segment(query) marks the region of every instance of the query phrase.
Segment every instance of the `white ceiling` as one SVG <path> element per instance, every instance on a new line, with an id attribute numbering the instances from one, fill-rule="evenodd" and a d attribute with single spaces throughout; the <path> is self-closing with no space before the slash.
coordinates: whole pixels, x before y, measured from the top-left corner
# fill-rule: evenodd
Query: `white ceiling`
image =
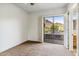
<path id="1" fill-rule="evenodd" d="M 22 8 L 28 12 L 32 12 L 45 10 L 53 9 L 57 9 L 66 7 L 68 4 L 69 3 L 36 3 L 33 5 L 28 4 L 30 3 L 17 3 L 14 5 L 16 5 Z"/>

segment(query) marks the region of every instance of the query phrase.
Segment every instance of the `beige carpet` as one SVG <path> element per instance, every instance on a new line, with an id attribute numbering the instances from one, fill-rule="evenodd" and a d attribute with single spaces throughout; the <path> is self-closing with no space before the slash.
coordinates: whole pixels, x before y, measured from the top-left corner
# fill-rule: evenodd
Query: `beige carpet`
<path id="1" fill-rule="evenodd" d="M 67 49 L 62 45 L 53 44 L 49 43 L 35 43 L 31 42 L 27 42 L 25 43 L 10 49 L 2 53 L 0 53 L 0 56 L 72 56 L 72 53 L 67 50 L 69 49 Z"/>

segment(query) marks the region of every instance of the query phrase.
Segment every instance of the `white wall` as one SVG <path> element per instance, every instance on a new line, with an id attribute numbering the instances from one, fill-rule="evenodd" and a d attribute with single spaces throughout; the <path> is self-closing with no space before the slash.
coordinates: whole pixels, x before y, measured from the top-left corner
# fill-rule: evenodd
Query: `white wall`
<path id="1" fill-rule="evenodd" d="M 26 12 L 18 7 L 12 4 L 0 4 L 0 52 L 4 51 L 17 45 L 18 45 L 23 42 L 27 41 L 27 35 L 28 37 L 27 32 L 27 24 L 28 16 Z"/>
<path id="2" fill-rule="evenodd" d="M 69 14 L 69 50 L 72 51 L 73 51 L 73 38 L 72 33 L 73 35 L 73 29 L 72 24 L 73 26 L 72 21 L 72 11 L 70 9 Z"/>
<path id="3" fill-rule="evenodd" d="M 67 49 L 68 47 L 69 42 L 68 44 L 69 34 L 68 35 L 69 32 L 69 26 L 68 28 L 69 24 L 68 25 L 69 21 L 69 16 L 67 11 L 64 16 L 64 45 Z"/>
<path id="4" fill-rule="evenodd" d="M 65 13 L 66 9 L 57 9 L 55 10 L 49 10 L 36 12 L 33 12 L 29 14 L 30 18 L 29 20 L 29 24 L 28 37 L 29 40 L 38 41 L 42 41 L 42 28 L 41 30 L 42 26 L 43 25 L 38 25 L 41 24 L 42 21 L 42 18 L 46 16 L 60 15 Z M 39 21 L 40 19 L 41 21 Z M 40 30 L 39 31 L 39 29 L 40 29 Z"/>

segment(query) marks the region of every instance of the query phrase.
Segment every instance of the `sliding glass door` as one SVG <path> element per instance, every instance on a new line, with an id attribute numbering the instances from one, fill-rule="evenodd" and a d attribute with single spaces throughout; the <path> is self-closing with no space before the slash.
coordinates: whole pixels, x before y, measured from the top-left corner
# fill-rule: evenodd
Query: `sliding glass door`
<path id="1" fill-rule="evenodd" d="M 49 43 L 62 44 L 63 44 L 64 38 L 64 17 L 62 16 L 52 16 L 48 17 L 45 17 L 44 20 L 44 41 Z"/>

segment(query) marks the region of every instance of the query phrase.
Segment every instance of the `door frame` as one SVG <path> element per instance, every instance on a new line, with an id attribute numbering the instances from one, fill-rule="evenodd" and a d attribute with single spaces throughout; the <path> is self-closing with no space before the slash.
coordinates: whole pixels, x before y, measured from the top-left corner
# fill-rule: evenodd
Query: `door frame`
<path id="1" fill-rule="evenodd" d="M 44 27 L 44 19 L 45 17 L 54 16 L 63 16 L 64 18 L 64 25 L 65 25 L 65 19 L 64 14 L 59 14 L 61 15 L 54 15 L 42 16 L 42 42 L 44 42 L 44 29 L 43 31 Z M 65 38 L 64 39 L 64 46 L 65 44 Z M 65 26 L 64 26 L 64 30 L 65 30 Z M 65 35 L 63 36 L 65 37 Z M 64 33 L 65 33 L 65 32 L 64 31 Z"/>

